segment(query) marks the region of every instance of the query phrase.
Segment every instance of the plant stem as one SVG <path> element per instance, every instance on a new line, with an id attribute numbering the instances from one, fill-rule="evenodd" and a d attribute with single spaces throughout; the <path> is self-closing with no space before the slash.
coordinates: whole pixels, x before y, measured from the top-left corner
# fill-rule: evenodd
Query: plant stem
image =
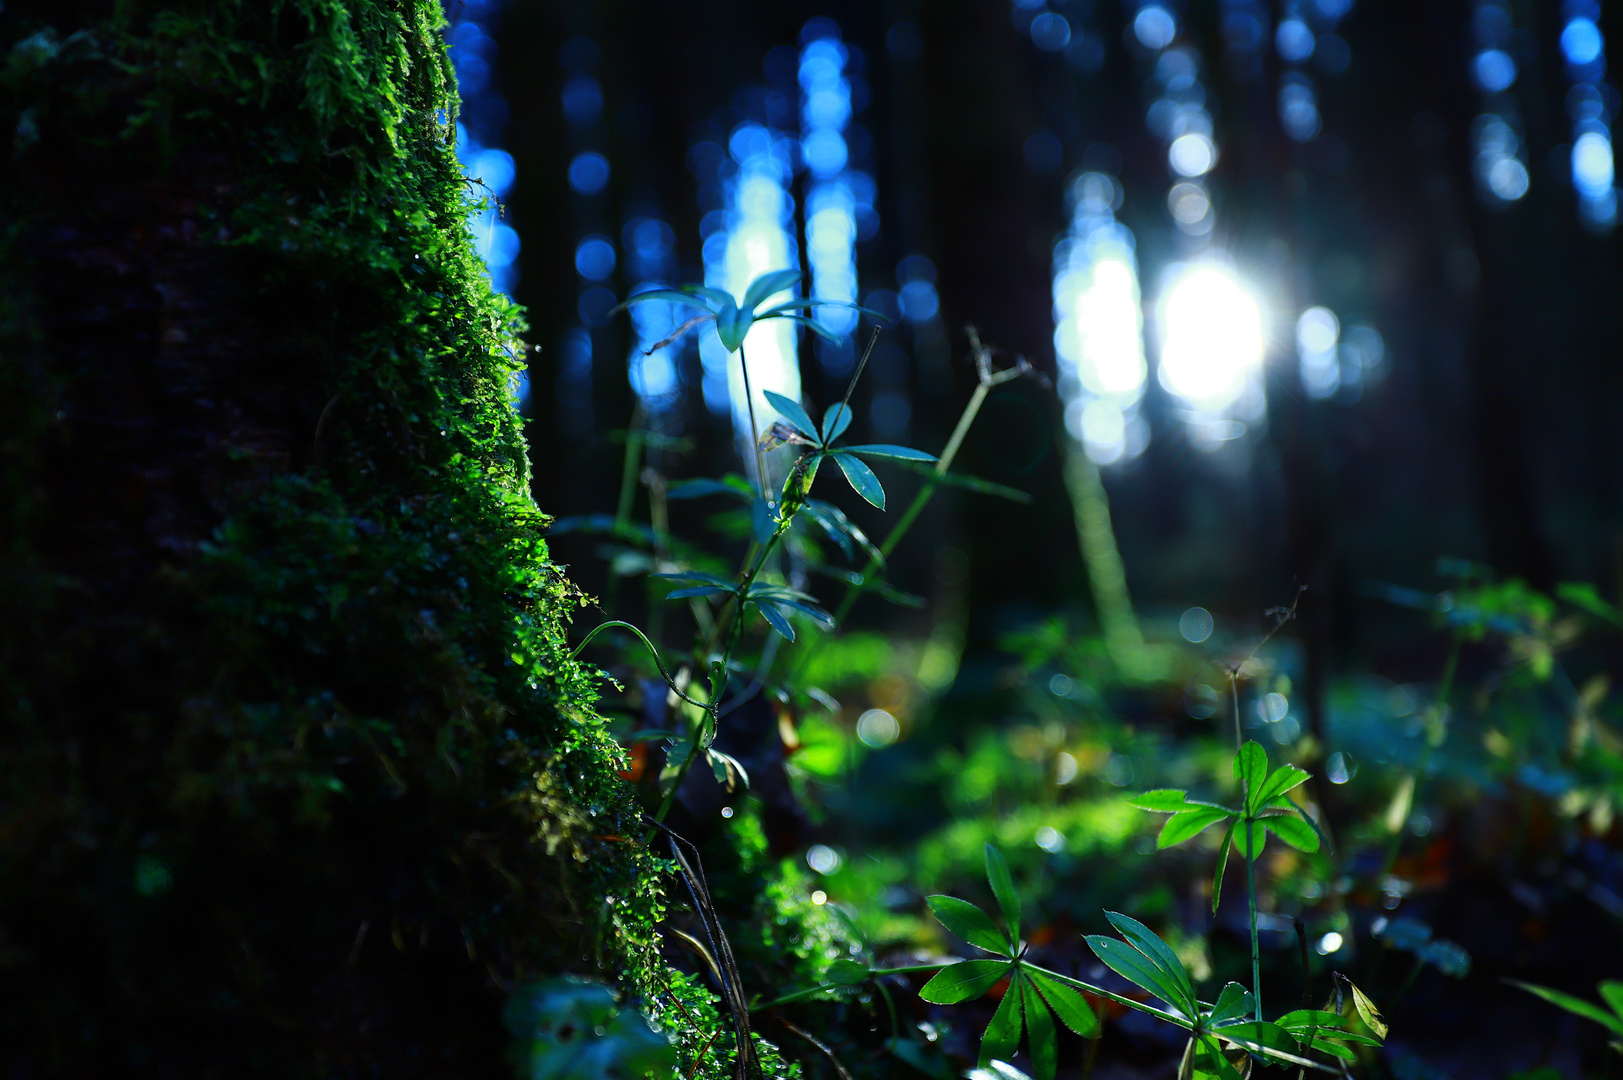
<path id="1" fill-rule="evenodd" d="M 1260 952 L 1254 856 L 1253 851 L 1254 845 L 1252 823 L 1249 819 L 1245 823 L 1248 897 L 1253 981 L 1252 989 L 1255 1007 L 1255 1018 L 1259 1023 L 1262 1019 L 1262 1009 L 1260 991 Z"/>
<path id="2" fill-rule="evenodd" d="M 741 340 L 738 351 L 744 385 L 749 425 L 749 437 L 757 465 L 758 481 L 763 499 L 771 502 L 768 492 L 768 478 L 766 473 L 764 453 L 760 445 L 761 433 L 758 428 L 755 415 L 753 393 L 743 343 Z"/>

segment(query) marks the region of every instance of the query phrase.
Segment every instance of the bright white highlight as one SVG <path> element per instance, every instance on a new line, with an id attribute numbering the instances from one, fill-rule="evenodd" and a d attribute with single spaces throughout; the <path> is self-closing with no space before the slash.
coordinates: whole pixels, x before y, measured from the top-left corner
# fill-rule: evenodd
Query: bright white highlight
<path id="1" fill-rule="evenodd" d="M 1191 132 L 1180 136 L 1171 143 L 1168 152 L 1169 164 L 1175 172 L 1184 177 L 1198 177 L 1208 172 L 1214 166 L 1217 156 L 1216 146 L 1208 136 L 1202 133 Z"/>
<path id="2" fill-rule="evenodd" d="M 1261 365 L 1265 348 L 1261 310 L 1257 301 L 1227 268 L 1211 263 L 1200 263 L 1187 268 L 1173 280 L 1162 301 L 1160 314 L 1162 342 L 1159 376 L 1164 387 L 1202 411 L 1219 412 L 1240 398 L 1252 373 Z"/>

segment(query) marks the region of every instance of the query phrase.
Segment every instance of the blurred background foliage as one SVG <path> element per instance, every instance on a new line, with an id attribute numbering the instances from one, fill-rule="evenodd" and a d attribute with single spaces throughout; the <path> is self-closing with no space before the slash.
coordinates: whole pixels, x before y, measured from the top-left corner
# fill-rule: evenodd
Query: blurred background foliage
<path id="1" fill-rule="evenodd" d="M 966 325 L 1034 373 L 991 390 L 954 468 L 1028 495 L 1026 500 L 944 486 L 888 561 L 887 580 L 911 605 L 865 595 L 828 643 L 788 646 L 784 695 L 759 694 L 725 721 L 720 743 L 751 773 L 750 793 L 688 781 L 671 822 L 699 845 L 750 990 L 763 1000 L 817 983 L 833 958 L 915 961 L 955 947 L 924 914 L 922 895 L 943 890 L 986 904 L 982 844 L 1001 846 L 1028 901 L 1031 949 L 1058 971 L 1094 965 L 1079 941 L 1108 905 L 1154 924 L 1199 979 L 1243 972 L 1247 929 L 1238 891 L 1209 919 L 1211 839 L 1157 853 L 1152 821 L 1125 798 L 1156 786 L 1227 798 L 1234 670 L 1243 732 L 1315 774 L 1308 796 L 1335 848 L 1263 860 L 1265 981 L 1301 986 L 1294 918 L 1306 928 L 1315 1004 L 1339 969 L 1368 989 L 1393 1021 L 1389 1046 L 1359 1067 L 1396 1077 L 1580 1075 L 1602 1069 L 1604 1035 L 1497 981 L 1509 975 L 1581 993 L 1623 969 L 1618 673 L 1622 568 L 1618 266 L 1607 46 L 1623 37 L 1617 4 L 1446 0 L 1396 6 L 1333 0 L 976 0 L 677 5 L 463 0 L 447 4 L 464 105 L 462 160 L 500 201 L 472 225 L 495 282 L 528 309 L 534 349 L 520 399 L 541 507 L 565 518 L 552 549 L 603 608 L 681 654 L 693 629 L 645 573 L 671 564 L 725 574 L 749 535 L 745 511 L 667 496 L 684 480 L 753 470 L 737 373 L 695 334 L 652 350 L 681 320 L 644 303 L 631 320 L 610 310 L 632 292 L 699 281 L 734 290 L 765 269 L 804 269 L 809 294 L 859 302 L 890 316 L 855 395 L 854 439 L 941 450 L 977 382 Z M 810 1075 L 961 1072 L 987 1015 L 922 1006 L 895 977 L 780 1008 L 761 1029 Z M 849 344 L 751 337 L 752 375 L 819 415 L 843 393 L 866 328 Z M 592 653 L 626 688 L 619 725 L 648 805 L 658 803 L 659 750 L 629 737 L 665 715 L 653 668 L 631 651 Z M 1062 1072 L 1174 1068 L 1180 1047 L 1130 1015 L 1114 1017 L 1096 1048 L 1061 1040 Z M 890 468 L 890 514 L 824 492 L 870 537 L 884 537 L 922 479 Z M 832 545 L 805 540 L 800 565 L 839 561 Z M 811 574 L 807 587 L 833 608 L 839 582 Z"/>

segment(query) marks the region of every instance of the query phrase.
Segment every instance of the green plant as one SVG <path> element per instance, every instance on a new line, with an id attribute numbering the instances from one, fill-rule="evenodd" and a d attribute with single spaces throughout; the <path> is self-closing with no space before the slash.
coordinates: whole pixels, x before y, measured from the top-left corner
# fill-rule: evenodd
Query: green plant
<path id="1" fill-rule="evenodd" d="M 1057 1067 L 1052 1015 L 1086 1038 L 1098 1035 L 1098 1021 L 1082 994 L 1109 1000 L 1174 1025 L 1189 1033 L 1180 1076 L 1239 1076 L 1223 1052 L 1227 1045 L 1272 1063 L 1334 1071 L 1304 1054 L 1313 1050 L 1346 1060 L 1355 1056 L 1348 1044 L 1378 1045 L 1379 1039 L 1349 1030 L 1338 1011 L 1295 1009 L 1270 1022 L 1261 1021 L 1257 996 L 1236 982 L 1227 983 L 1212 1004 L 1200 1000 L 1185 965 L 1161 938 L 1137 920 L 1117 912 L 1104 913 L 1121 938 L 1089 934 L 1086 944 L 1106 966 L 1167 1005 L 1162 1008 L 1032 964 L 1020 939 L 1020 901 L 1002 855 L 991 844 L 986 847 L 986 874 L 1005 921 L 1002 930 L 977 906 L 950 896 L 930 896 L 929 907 L 944 927 L 974 947 L 998 958 L 962 961 L 942 968 L 919 992 L 926 1001 L 950 1005 L 977 998 L 1003 980 L 1008 987 L 981 1041 L 980 1065 L 1012 1057 L 1024 1030 L 1038 1080 L 1051 1080 Z M 1355 1006 L 1373 1030 L 1380 1018 L 1361 993 L 1354 992 Z"/>
<path id="2" fill-rule="evenodd" d="M 1616 1037 L 1607 1044 L 1615 1051 L 1623 1054 L 1623 982 L 1611 980 L 1598 983 L 1598 990 L 1609 1011 L 1582 999 L 1548 987 L 1512 979 L 1503 980 L 1572 1013 L 1600 1024 Z"/>
<path id="3" fill-rule="evenodd" d="M 667 1038 L 652 1028 L 636 1009 L 618 1005 L 608 987 L 577 978 L 565 977 L 522 987 L 513 994 L 503 1011 L 503 1020 L 515 1039 L 513 1056 L 525 1080 L 629 1080 L 667 1074 L 677 1065 L 676 1053 Z"/>

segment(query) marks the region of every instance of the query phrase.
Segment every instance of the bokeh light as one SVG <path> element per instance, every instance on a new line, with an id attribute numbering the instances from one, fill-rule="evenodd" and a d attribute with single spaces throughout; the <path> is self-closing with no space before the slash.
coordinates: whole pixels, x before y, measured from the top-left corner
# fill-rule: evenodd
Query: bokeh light
<path id="1" fill-rule="evenodd" d="M 1174 274 L 1160 304 L 1161 347 L 1159 375 L 1165 389 L 1206 412 L 1221 412 L 1239 398 L 1252 374 L 1261 366 L 1265 348 L 1262 315 L 1257 299 L 1228 268 L 1211 261 L 1186 266 Z"/>

